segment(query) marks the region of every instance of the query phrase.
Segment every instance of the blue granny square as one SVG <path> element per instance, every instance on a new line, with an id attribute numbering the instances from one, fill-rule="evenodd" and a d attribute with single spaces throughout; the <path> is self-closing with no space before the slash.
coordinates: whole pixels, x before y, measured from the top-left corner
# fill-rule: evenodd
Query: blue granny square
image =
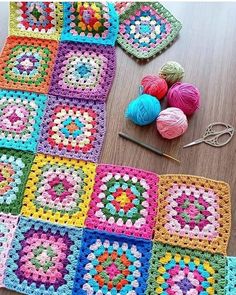
<path id="1" fill-rule="evenodd" d="M 96 2 L 65 2 L 63 10 L 64 14 L 63 27 L 62 33 L 61 40 L 66 41 L 74 41 L 92 43 L 97 44 L 110 45 L 114 46 L 117 37 L 119 26 L 118 15 L 115 10 L 114 5 L 109 3 L 103 2 L 104 3 Z"/>
<path id="2" fill-rule="evenodd" d="M 148 275 L 149 262 L 152 242 L 126 237 L 121 235 L 109 234 L 93 230 L 84 230 L 80 254 L 78 262 L 74 284 L 73 294 L 87 295 L 88 294 L 97 294 L 104 295 L 108 294 L 113 295 L 121 295 L 136 294 L 141 295 L 145 293 L 146 286 L 146 282 Z"/>
<path id="3" fill-rule="evenodd" d="M 7 288 L 26 294 L 54 295 L 71 294 L 72 292 L 74 278 L 76 269 L 76 265 L 81 243 L 82 229 L 74 229 L 22 217 L 21 216 L 12 244 L 12 248 L 9 253 L 5 275 L 4 283 Z"/>
<path id="4" fill-rule="evenodd" d="M 236 257 L 227 257 L 227 283 L 226 287 L 225 292 L 226 295 L 231 295 L 235 293 L 236 287 Z"/>
<path id="5" fill-rule="evenodd" d="M 47 96 L 46 95 L 27 92 L 20 91 L 16 91 L 0 90 L 0 147 L 12 148 L 22 150 L 34 152 L 36 151 L 37 142 L 39 135 L 41 121 L 46 105 Z"/>

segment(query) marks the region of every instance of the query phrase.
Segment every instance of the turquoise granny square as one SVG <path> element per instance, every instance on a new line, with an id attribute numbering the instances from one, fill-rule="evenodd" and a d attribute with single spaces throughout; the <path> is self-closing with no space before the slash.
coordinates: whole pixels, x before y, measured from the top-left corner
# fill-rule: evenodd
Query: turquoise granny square
<path id="1" fill-rule="evenodd" d="M 38 94 L 29 92 L 0 90 L 0 147 L 3 147 L 17 149 L 34 152 L 36 151 L 37 143 L 41 121 L 46 105 L 47 96 L 42 94 Z"/>

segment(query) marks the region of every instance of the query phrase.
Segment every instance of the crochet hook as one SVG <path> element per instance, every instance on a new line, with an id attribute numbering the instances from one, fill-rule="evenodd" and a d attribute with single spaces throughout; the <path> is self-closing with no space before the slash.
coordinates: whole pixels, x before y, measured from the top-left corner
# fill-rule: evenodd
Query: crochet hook
<path id="1" fill-rule="evenodd" d="M 158 149 L 143 142 L 139 141 L 139 140 L 129 136 L 130 135 L 124 134 L 126 133 L 119 132 L 119 136 L 128 140 L 132 142 L 137 144 L 138 145 L 147 149 L 161 156 L 163 156 L 167 158 L 171 159 L 179 163 L 181 162 L 177 159 L 165 153 Z"/>

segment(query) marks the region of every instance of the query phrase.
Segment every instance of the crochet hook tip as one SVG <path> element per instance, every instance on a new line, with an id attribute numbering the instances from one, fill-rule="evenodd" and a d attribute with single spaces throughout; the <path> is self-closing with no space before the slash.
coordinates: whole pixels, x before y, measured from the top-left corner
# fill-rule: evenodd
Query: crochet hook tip
<path id="1" fill-rule="evenodd" d="M 177 159 L 167 154 L 163 153 L 163 157 L 164 156 L 177 162 L 180 163 L 180 160 Z"/>

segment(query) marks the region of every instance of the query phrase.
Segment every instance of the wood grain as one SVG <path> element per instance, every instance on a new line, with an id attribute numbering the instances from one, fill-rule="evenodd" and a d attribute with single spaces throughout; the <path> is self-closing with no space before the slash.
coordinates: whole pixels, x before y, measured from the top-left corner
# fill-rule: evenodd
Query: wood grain
<path id="1" fill-rule="evenodd" d="M 117 68 L 115 80 L 108 99 L 107 112 L 107 134 L 100 162 L 132 166 L 153 171 L 160 174 L 173 173 L 194 174 L 228 182 L 231 186 L 232 200 L 232 232 L 228 251 L 228 255 L 236 255 L 236 213 L 236 180 L 235 176 L 236 158 L 236 135 L 226 147 L 218 149 L 203 144 L 183 150 L 181 146 L 198 138 L 202 134 L 209 123 L 217 121 L 227 122 L 236 127 L 236 118 L 235 114 L 236 108 L 235 81 L 236 57 L 235 53 L 236 43 L 236 36 L 235 32 L 236 24 L 235 12 L 236 8 L 236 3 L 163 3 L 184 25 L 179 37 L 173 45 L 163 53 L 148 63 L 138 63 L 117 47 Z M 180 138 L 172 141 L 163 140 L 157 133 L 154 124 L 146 127 L 138 127 L 124 119 L 124 110 L 129 101 L 137 96 L 139 81 L 145 74 L 157 74 L 159 67 L 168 60 L 174 60 L 179 62 L 184 66 L 186 73 L 184 81 L 196 84 L 200 89 L 202 97 L 201 109 L 190 119 L 189 128 L 186 134 Z M 158 156 L 118 137 L 119 130 L 125 132 L 159 148 L 177 157 L 182 161 L 180 165 L 167 159 Z M 0 16 L 0 46 L 2 46 L 7 33 L 7 3 L 1 3 Z M 1 290 L 0 295 L 9 295 L 15 293 L 5 290 Z"/>

